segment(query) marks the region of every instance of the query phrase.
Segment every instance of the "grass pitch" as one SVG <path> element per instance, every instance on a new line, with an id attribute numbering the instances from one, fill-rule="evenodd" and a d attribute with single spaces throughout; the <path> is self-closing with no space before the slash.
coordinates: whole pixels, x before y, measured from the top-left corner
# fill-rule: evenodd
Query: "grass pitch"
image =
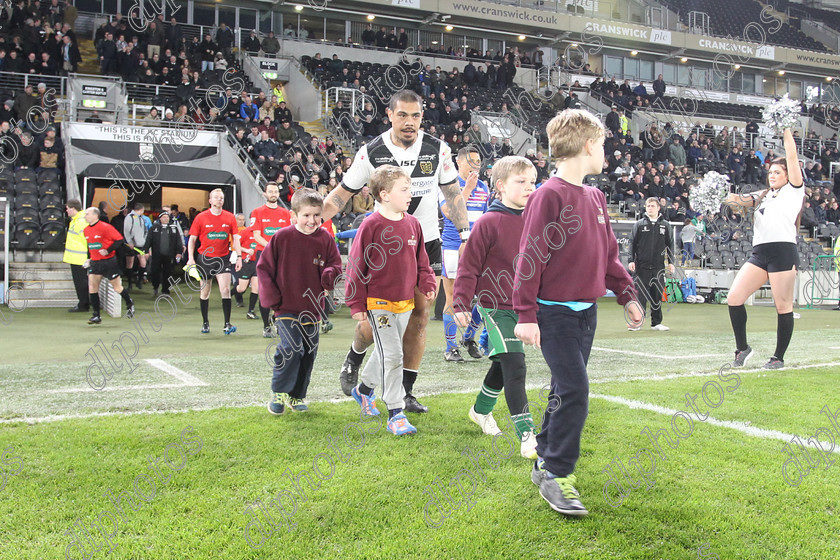
<path id="1" fill-rule="evenodd" d="M 475 463 L 469 456 L 495 457 L 493 442 L 466 418 L 489 363 L 485 360 L 458 364 L 444 363 L 442 325 L 432 321 L 417 390 L 432 412 L 410 417 L 420 432 L 411 438 L 394 438 L 376 423 L 361 424 L 357 431 L 358 406 L 339 392 L 337 376 L 355 324 L 344 309 L 334 318 L 336 329 L 322 337 L 306 415 L 270 416 L 266 410 L 270 379 L 260 321 L 246 321 L 242 309 L 233 309 L 237 334 L 222 336 L 219 300 L 211 301 L 211 335 L 200 335 L 197 302 L 179 306 L 177 315 L 140 345 L 134 373 L 116 373 L 103 391 L 91 391 L 85 380 L 89 349 L 100 340 L 108 346 L 133 326 L 128 320 L 106 318 L 100 327 L 88 327 L 84 317 L 59 310 L 27 309 L 0 333 L 4 361 L 0 368 L 0 445 L 6 477 L 0 496 L 0 558 L 244 558 L 501 558 L 684 559 L 700 557 L 789 559 L 833 558 L 840 554 L 840 465 L 819 463 L 793 488 L 782 477 L 784 436 L 811 437 L 821 426 L 830 427 L 820 408 L 840 409 L 840 312 L 802 309 L 783 371 L 757 370 L 775 347 L 775 310 L 750 307 L 749 338 L 757 353 L 746 370 L 738 370 L 739 384 L 713 411 L 697 402 L 710 421 L 695 421 L 690 435 L 665 452 L 646 481 L 633 474 L 618 508 L 615 491 L 603 493 L 612 473 L 652 443 L 641 431 L 671 430 L 674 411 L 688 411 L 685 393 L 695 394 L 714 379 L 734 348 L 724 305 L 674 305 L 664 315 L 671 332 L 626 332 L 620 308 L 607 298 L 600 303 L 598 331 L 589 367 L 592 397 L 577 470 L 580 492 L 591 516 L 578 520 L 565 519 L 549 509 L 529 480 L 530 463 L 517 455 Z M 539 352 L 527 349 L 528 381 L 534 402 L 550 376 Z M 146 499 L 118 513 L 105 493 L 133 492 L 134 483 Z M 179 471 L 157 462 L 160 475 L 153 475 L 148 461 L 169 460 Z M 289 497 L 297 486 L 289 477 L 301 475 L 295 510 Z M 151 310 L 151 295 L 140 295 L 138 309 Z M 502 397 L 495 413 L 500 422 L 506 408 Z M 154 492 L 144 475 L 158 480 Z"/>

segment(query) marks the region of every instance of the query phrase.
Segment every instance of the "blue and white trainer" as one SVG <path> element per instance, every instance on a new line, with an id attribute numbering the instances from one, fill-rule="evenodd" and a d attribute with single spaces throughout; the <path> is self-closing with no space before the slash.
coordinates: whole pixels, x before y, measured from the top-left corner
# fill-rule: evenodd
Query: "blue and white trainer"
<path id="1" fill-rule="evenodd" d="M 388 431 L 396 435 L 405 435 L 414 434 L 418 431 L 414 426 L 410 424 L 404 413 L 400 412 L 389 419 L 387 426 Z"/>
<path id="2" fill-rule="evenodd" d="M 351 395 L 361 407 L 363 416 L 379 416 L 380 412 L 376 407 L 376 401 L 374 393 L 369 396 L 360 393 L 358 389 L 358 385 L 351 390 Z"/>

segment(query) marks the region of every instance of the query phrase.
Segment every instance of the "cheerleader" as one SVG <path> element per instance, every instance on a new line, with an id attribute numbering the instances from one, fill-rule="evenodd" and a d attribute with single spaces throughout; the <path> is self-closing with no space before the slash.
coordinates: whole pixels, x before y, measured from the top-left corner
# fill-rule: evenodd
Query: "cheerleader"
<path id="1" fill-rule="evenodd" d="M 791 130 L 787 127 L 784 131 L 785 158 L 777 158 L 772 161 L 768 175 L 768 190 L 747 195 L 731 193 L 725 202 L 732 206 L 754 208 L 754 231 L 752 255 L 739 271 L 728 294 L 728 306 L 736 343 L 734 367 L 742 367 L 753 354 L 752 348 L 748 345 L 746 333 L 747 313 L 744 305 L 747 299 L 769 280 L 777 312 L 777 340 L 775 352 L 763 367 L 767 369 L 778 369 L 784 367 L 784 356 L 792 335 L 794 324 L 792 307 L 796 274 L 799 264 L 797 247 L 798 217 L 802 209 L 804 196 L 803 177 L 797 154 L 797 150 Z"/>

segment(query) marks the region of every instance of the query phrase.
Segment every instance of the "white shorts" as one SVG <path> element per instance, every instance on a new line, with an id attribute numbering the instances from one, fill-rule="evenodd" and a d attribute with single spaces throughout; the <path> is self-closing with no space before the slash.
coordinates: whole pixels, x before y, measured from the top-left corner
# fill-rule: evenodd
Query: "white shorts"
<path id="1" fill-rule="evenodd" d="M 456 276 L 459 258 L 459 250 L 453 250 L 443 249 L 442 276 L 451 279 L 455 279 Z"/>

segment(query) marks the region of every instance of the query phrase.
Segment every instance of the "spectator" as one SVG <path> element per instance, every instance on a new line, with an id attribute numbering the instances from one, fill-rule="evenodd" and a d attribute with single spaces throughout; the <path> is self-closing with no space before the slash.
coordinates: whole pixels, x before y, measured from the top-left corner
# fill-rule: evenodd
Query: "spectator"
<path id="1" fill-rule="evenodd" d="M 261 45 L 259 40 L 256 35 L 256 32 L 252 30 L 250 33 L 249 38 L 243 42 L 243 47 L 248 53 L 252 54 L 256 54 L 261 50 Z"/>
<path id="2" fill-rule="evenodd" d="M 806 200 L 804 203 L 804 207 L 802 211 L 801 218 L 801 224 L 802 226 L 811 230 L 819 225 L 816 216 L 814 209 L 811 206 L 810 201 Z"/>
<path id="3" fill-rule="evenodd" d="M 202 72 L 214 70 L 214 66 L 215 54 L 218 49 L 216 43 L 212 41 L 211 36 L 208 32 L 201 44 L 201 68 Z"/>
<path id="4" fill-rule="evenodd" d="M 260 115 L 259 112 L 259 108 L 254 104 L 249 96 L 246 94 L 243 96 L 244 102 L 240 108 L 240 116 L 242 120 L 247 123 L 252 122 L 259 122 Z"/>
<path id="5" fill-rule="evenodd" d="M 275 142 L 268 137 L 268 132 L 265 130 L 260 133 L 260 139 L 254 146 L 254 154 L 258 162 L 268 167 L 277 167 L 278 165 L 277 159 L 279 156 L 279 150 L 276 142 Z"/>
<path id="6" fill-rule="evenodd" d="M 376 40 L 376 32 L 372 28 L 372 24 L 367 22 L 366 28 L 362 34 L 362 42 L 363 46 L 374 47 Z"/>
<path id="7" fill-rule="evenodd" d="M 662 99 L 665 95 L 666 87 L 662 74 L 661 73 L 653 83 L 654 97 L 654 101 L 658 99 Z"/>
<path id="8" fill-rule="evenodd" d="M 278 39 L 274 35 L 273 31 L 269 31 L 267 37 L 263 39 L 261 47 L 264 53 L 270 55 L 276 55 L 280 48 L 280 44 Z"/>
<path id="9" fill-rule="evenodd" d="M 737 146 L 732 148 L 732 150 L 727 159 L 727 166 L 730 172 L 730 178 L 735 185 L 742 183 L 741 178 L 743 166 L 743 159 L 739 151 Z"/>
<path id="10" fill-rule="evenodd" d="M 690 266 L 691 262 L 694 258 L 694 253 L 695 241 L 699 234 L 697 227 L 693 225 L 691 219 L 685 219 L 683 227 L 680 234 L 680 238 L 682 243 L 682 249 L 681 266 L 685 266 L 687 260 Z"/>
<path id="11" fill-rule="evenodd" d="M 833 224 L 840 225 L 840 208 L 837 200 L 833 200 L 828 206 L 828 208 L 826 211 L 826 222 L 835 223 Z"/>
<path id="12" fill-rule="evenodd" d="M 685 150 L 681 144 L 680 145 L 679 139 L 675 138 L 672 143 L 669 147 L 669 156 L 670 162 L 674 164 L 676 168 L 677 167 L 682 167 L 686 165 L 686 154 Z"/>
<path id="13" fill-rule="evenodd" d="M 385 26 L 381 26 L 379 30 L 375 35 L 375 46 L 378 48 L 387 48 L 387 38 L 388 34 L 387 34 Z"/>
<path id="14" fill-rule="evenodd" d="M 648 95 L 647 89 L 643 81 L 639 81 L 641 82 L 633 89 L 633 94 L 642 98 L 646 99 Z"/>
<path id="15" fill-rule="evenodd" d="M 227 26 L 225 22 L 221 22 L 217 31 L 215 42 L 219 51 L 221 51 L 225 58 L 230 58 L 232 53 L 232 49 L 234 41 L 233 31 Z"/>
<path id="16" fill-rule="evenodd" d="M 164 31 L 161 25 L 154 21 L 152 21 L 149 25 L 146 35 L 147 45 L 147 58 L 151 58 L 155 53 L 160 54 L 160 51 L 165 42 L 165 36 Z"/>

